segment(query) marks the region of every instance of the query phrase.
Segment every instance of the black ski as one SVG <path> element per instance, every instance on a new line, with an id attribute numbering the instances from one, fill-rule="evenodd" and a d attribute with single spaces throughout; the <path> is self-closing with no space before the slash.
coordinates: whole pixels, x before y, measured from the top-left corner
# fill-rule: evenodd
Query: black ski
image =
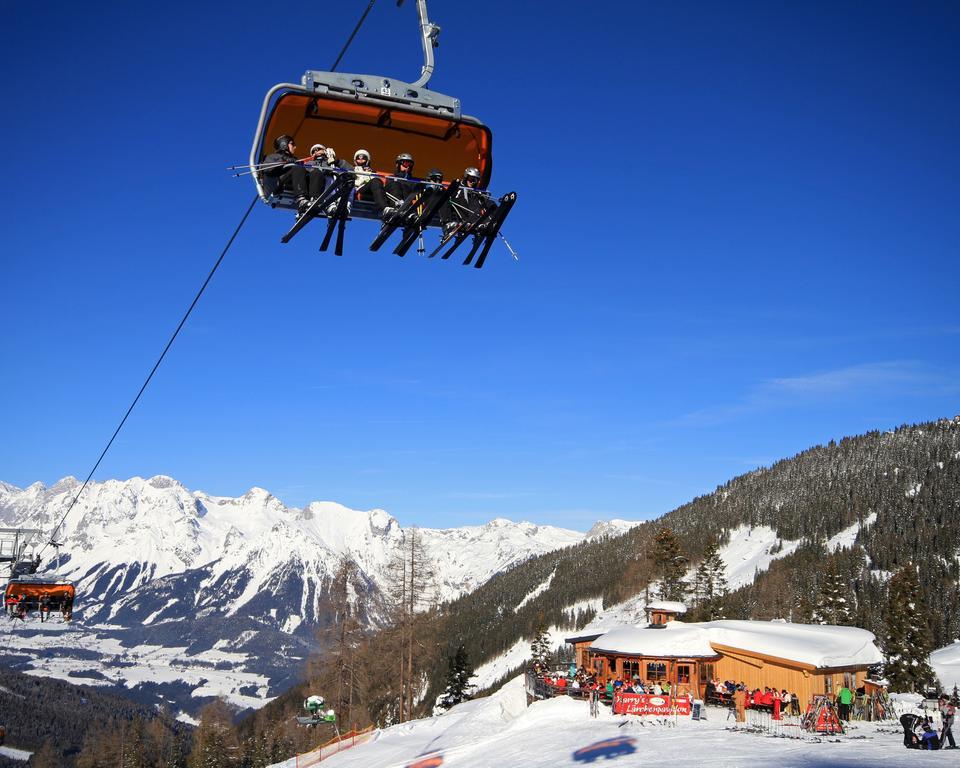
<path id="1" fill-rule="evenodd" d="M 319 249 L 322 252 L 327 250 L 335 227 L 337 231 L 337 240 L 335 248 L 335 255 L 341 256 L 343 251 L 343 243 L 345 223 L 347 218 L 350 197 L 353 193 L 353 174 L 343 174 L 347 182 L 340 191 L 336 200 L 336 208 L 334 213 L 329 216 L 327 230 Z"/>
<path id="2" fill-rule="evenodd" d="M 383 222 L 381 229 L 377 236 L 370 246 L 370 251 L 377 251 L 393 233 L 398 228 L 402 225 L 407 215 L 412 209 L 418 205 L 423 196 L 425 190 L 420 190 L 400 205 L 391 217 L 390 222 Z"/>
<path id="3" fill-rule="evenodd" d="M 470 221 L 464 221 L 451 236 L 454 242 L 441 257 L 443 259 L 448 259 L 477 228 L 485 223 L 494 213 L 496 209 L 491 206 L 484 209 L 477 217 Z"/>
<path id="4" fill-rule="evenodd" d="M 427 227 L 435 214 L 459 189 L 459 181 L 455 180 L 445 188 L 434 189 L 422 211 L 413 222 L 405 227 L 401 240 L 393 252 L 399 256 L 404 256 L 414 242 Z"/>
<path id="5" fill-rule="evenodd" d="M 471 264 L 474 256 L 479 248 L 485 241 L 485 234 L 488 229 L 494 225 L 501 215 L 501 211 L 505 201 L 509 195 L 504 195 L 500 199 L 496 208 L 491 212 L 486 221 L 473 228 L 471 233 L 475 235 L 472 246 L 463 264 L 467 265 Z"/>
<path id="6" fill-rule="evenodd" d="M 282 244 L 290 241 L 310 220 L 318 215 L 318 211 L 325 205 L 329 203 L 340 188 L 345 182 L 344 176 L 338 176 L 337 180 L 322 194 L 313 201 L 298 217 L 294 225 L 281 239 Z"/>
<path id="7" fill-rule="evenodd" d="M 489 252 L 503 224 L 514 204 L 516 200 L 516 192 L 511 192 L 504 196 L 493 220 L 488 224 L 487 229 L 481 236 L 483 241 L 483 245 L 478 256 L 477 261 L 474 266 L 478 269 L 482 267 Z"/>

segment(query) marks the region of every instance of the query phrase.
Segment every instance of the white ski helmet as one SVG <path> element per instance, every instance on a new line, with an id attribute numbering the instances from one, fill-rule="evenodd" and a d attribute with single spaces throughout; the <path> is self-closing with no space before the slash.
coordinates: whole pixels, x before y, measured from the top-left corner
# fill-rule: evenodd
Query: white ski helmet
<path id="1" fill-rule="evenodd" d="M 361 148 L 355 151 L 353 158 L 355 163 L 359 155 L 363 155 L 367 158 L 367 162 L 370 163 L 372 159 L 370 153 L 366 150 Z"/>

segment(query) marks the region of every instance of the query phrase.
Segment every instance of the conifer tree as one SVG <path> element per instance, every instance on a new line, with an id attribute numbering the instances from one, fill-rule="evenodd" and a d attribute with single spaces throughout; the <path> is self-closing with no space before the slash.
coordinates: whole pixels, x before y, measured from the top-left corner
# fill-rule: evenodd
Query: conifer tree
<path id="1" fill-rule="evenodd" d="M 403 722 L 413 717 L 414 699 L 423 686 L 423 673 L 419 666 L 415 669 L 414 658 L 421 658 L 414 650 L 422 646 L 422 638 L 417 636 L 417 629 L 421 626 L 416 619 L 417 612 L 434 606 L 437 602 L 435 576 L 425 540 L 417 528 L 413 528 L 405 534 L 404 542 L 388 565 L 389 595 L 391 601 L 392 621 L 400 647 L 399 686 L 399 720 Z"/>
<path id="2" fill-rule="evenodd" d="M 534 638 L 531 644 L 531 662 L 545 667 L 549 666 L 552 654 L 549 638 L 543 612 L 538 613 L 538 622 Z"/>
<path id="3" fill-rule="evenodd" d="M 470 663 L 464 645 L 459 645 L 455 653 L 448 657 L 448 668 L 445 691 L 439 705 L 444 709 L 448 709 L 471 698 L 468 693 L 470 686 L 469 680 L 474 674 L 473 669 Z"/>
<path id="4" fill-rule="evenodd" d="M 355 709 L 362 705 L 360 693 L 362 689 L 360 651 L 366 634 L 363 622 L 368 616 L 369 586 L 362 577 L 359 567 L 353 558 L 345 554 L 340 559 L 328 590 L 320 596 L 317 615 L 332 616 L 332 624 L 319 632 L 320 645 L 324 648 L 323 654 L 312 659 L 307 670 L 312 693 L 322 693 L 343 723 L 355 722 Z M 397 605 L 393 605 L 400 619 L 398 623 L 405 627 Z M 401 565 L 398 569 L 402 577 L 407 572 Z"/>
<path id="5" fill-rule="evenodd" d="M 122 762 L 122 729 L 116 727 L 112 721 L 108 724 L 104 723 L 89 728 L 85 734 L 83 746 L 76 760 L 76 768 L 114 768 Z"/>
<path id="6" fill-rule="evenodd" d="M 818 624 L 848 626 L 853 623 L 853 613 L 849 599 L 851 594 L 847 580 L 839 571 L 835 559 L 830 559 L 820 581 L 818 600 L 813 612 L 813 621 Z"/>
<path id="7" fill-rule="evenodd" d="M 926 614 L 916 567 L 908 563 L 892 576 L 888 585 L 888 597 L 885 618 L 886 631 L 883 647 L 885 657 L 884 674 L 890 683 L 890 689 L 895 692 L 922 692 L 937 681 L 929 662 L 930 642 Z"/>
<path id="8" fill-rule="evenodd" d="M 687 591 L 687 585 L 683 580 L 687 566 L 687 558 L 682 554 L 679 541 L 673 531 L 669 528 L 663 526 L 653 539 L 653 560 L 656 574 L 660 580 L 659 598 L 663 600 L 682 601 Z"/>
<path id="9" fill-rule="evenodd" d="M 221 701 L 217 700 L 206 706 L 201 712 L 199 724 L 194 734 L 194 741 L 188 762 L 189 768 L 229 768 L 232 762 L 231 756 L 236 748 L 235 735 L 231 727 L 230 711 Z"/>
<path id="10" fill-rule="evenodd" d="M 39 751 L 32 756 L 29 764 L 31 768 L 60 768 L 60 760 L 51 740 L 47 739 Z"/>
<path id="11" fill-rule="evenodd" d="M 719 553 L 719 545 L 716 540 L 712 540 L 708 545 L 703 559 L 697 568 L 695 576 L 694 593 L 698 617 L 702 620 L 710 620 L 723 618 L 723 600 L 728 592 L 725 564 Z"/>
<path id="12" fill-rule="evenodd" d="M 146 741 L 146 732 L 142 718 L 136 717 L 132 722 L 123 726 L 122 768 L 149 768 Z"/>

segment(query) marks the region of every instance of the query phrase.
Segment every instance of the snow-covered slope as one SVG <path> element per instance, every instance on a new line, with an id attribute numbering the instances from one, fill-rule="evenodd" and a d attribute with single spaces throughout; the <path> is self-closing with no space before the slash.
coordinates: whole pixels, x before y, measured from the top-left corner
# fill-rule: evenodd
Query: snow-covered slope
<path id="1" fill-rule="evenodd" d="M 779 735 L 790 738 L 772 738 L 759 730 L 761 725 L 775 732 L 768 716 L 739 730 L 730 726 L 725 708 L 705 707 L 705 719 L 695 721 L 688 717 L 655 717 L 613 716 L 604 705 L 596 718 L 589 716 L 589 703 L 565 697 L 535 702 L 527 708 L 522 680 L 517 677 L 491 696 L 460 704 L 441 716 L 412 721 L 380 730 L 367 742 L 328 757 L 322 764 L 331 768 L 408 768 L 447 765 L 459 768 L 488 768 L 492 766 L 523 766 L 527 768 L 586 765 L 659 766 L 700 765 L 715 768 L 744 768 L 748 766 L 787 766 L 791 768 L 860 767 L 884 768 L 893 765 L 932 766 L 945 764 L 939 754 L 903 750 L 902 735 L 888 723 L 853 723 L 846 734 L 828 739 L 793 728 L 780 728 Z M 296 768 L 297 760 L 292 758 L 271 768 Z"/>
<path id="2" fill-rule="evenodd" d="M 184 648 L 177 663 L 231 669 L 233 682 L 218 690 L 215 683 L 201 684 L 202 675 L 183 673 L 178 678 L 195 697 L 222 693 L 250 704 L 298 676 L 304 658 L 316 645 L 316 631 L 325 621 L 323 601 L 340 558 L 348 554 L 359 564 L 359 582 L 369 594 L 371 624 L 377 624 L 379 599 L 387 580 L 387 564 L 411 533 L 384 510 L 357 511 L 333 502 L 314 502 L 303 508 L 288 507 L 267 491 L 256 487 L 237 499 L 190 491 L 171 477 L 159 476 L 89 484 L 58 534 L 64 555 L 55 563 L 48 548 L 40 571 L 55 572 L 76 581 L 78 593 L 74 625 L 69 632 L 56 632 L 30 624 L 16 629 L 0 656 L 19 666 L 75 678 L 148 684 L 171 676 L 150 677 L 134 657 L 142 645 L 142 659 L 159 659 L 157 648 Z M 447 601 L 479 586 L 495 574 L 533 556 L 583 541 L 585 533 L 499 519 L 485 525 L 448 529 L 417 529 L 437 575 L 435 596 Z M 40 528 L 48 533 L 67 510 L 80 484 L 68 477 L 48 489 L 39 482 L 24 489 L 0 483 L 0 527 Z M 130 674 L 107 669 L 113 661 Z"/>

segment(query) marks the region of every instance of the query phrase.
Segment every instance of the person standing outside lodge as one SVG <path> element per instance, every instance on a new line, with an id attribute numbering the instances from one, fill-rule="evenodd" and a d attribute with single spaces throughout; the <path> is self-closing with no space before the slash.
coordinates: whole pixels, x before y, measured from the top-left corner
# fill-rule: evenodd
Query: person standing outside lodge
<path id="1" fill-rule="evenodd" d="M 837 700 L 840 720 L 849 722 L 850 705 L 852 704 L 853 695 L 852 691 L 845 685 L 837 692 Z"/>
<path id="2" fill-rule="evenodd" d="M 945 695 L 940 698 L 939 707 L 942 718 L 943 728 L 940 740 L 940 745 L 941 749 L 956 749 L 957 747 L 952 731 L 952 727 L 955 717 L 955 713 L 957 701 L 954 699 L 948 700 Z M 945 742 L 949 742 L 949 747 L 944 746 Z"/>
<path id="3" fill-rule="evenodd" d="M 743 688 L 738 686 L 734 694 L 734 698 L 736 713 L 736 718 L 737 722 L 745 722 L 746 696 L 746 692 Z"/>

